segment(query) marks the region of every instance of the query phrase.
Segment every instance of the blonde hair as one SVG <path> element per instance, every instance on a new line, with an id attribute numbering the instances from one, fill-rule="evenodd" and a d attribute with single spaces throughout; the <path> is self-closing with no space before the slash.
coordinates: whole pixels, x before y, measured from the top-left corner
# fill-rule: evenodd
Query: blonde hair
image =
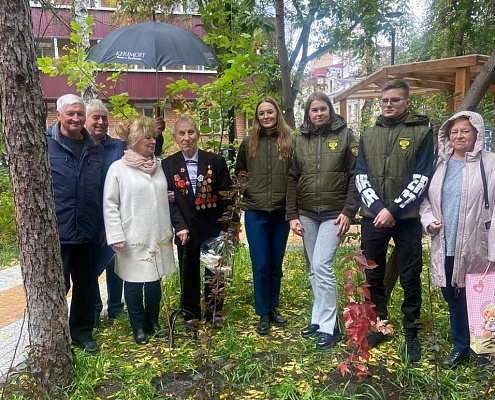
<path id="1" fill-rule="evenodd" d="M 134 122 L 124 121 L 119 123 L 116 128 L 116 132 L 118 136 L 127 142 L 128 148 L 133 149 L 136 144 L 144 137 L 149 134 L 154 137 L 157 137 L 159 133 L 155 125 L 155 123 L 151 118 L 147 117 L 142 117 Z"/>
<path id="2" fill-rule="evenodd" d="M 278 137 L 277 141 L 280 160 L 291 156 L 293 152 L 293 143 L 291 135 L 291 130 L 290 128 L 284 119 L 283 115 L 277 103 L 273 98 L 267 96 L 260 99 L 256 106 L 251 136 L 249 143 L 248 154 L 248 158 L 254 158 L 259 148 L 261 126 L 258 117 L 258 109 L 261 104 L 266 102 L 272 104 L 277 113 L 277 119 L 276 128 L 278 132 Z"/>

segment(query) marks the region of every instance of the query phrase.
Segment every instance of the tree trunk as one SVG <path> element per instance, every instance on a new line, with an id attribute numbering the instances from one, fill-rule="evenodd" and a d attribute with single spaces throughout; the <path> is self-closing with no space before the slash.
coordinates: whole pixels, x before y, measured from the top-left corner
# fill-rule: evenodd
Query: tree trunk
<path id="1" fill-rule="evenodd" d="M 287 49 L 285 38 L 284 6 L 283 0 L 275 0 L 275 10 L 276 12 L 275 21 L 278 55 L 279 62 L 280 66 L 281 78 L 284 100 L 283 102 L 284 106 L 284 116 L 286 121 L 291 128 L 295 128 L 294 107 L 295 100 L 291 88 L 291 74 Z"/>
<path id="2" fill-rule="evenodd" d="M 88 26 L 86 21 L 88 16 L 88 9 L 90 6 L 90 0 L 73 0 L 73 6 L 74 18 L 75 22 L 81 26 L 83 32 L 87 32 Z M 82 38 L 82 44 L 85 51 L 89 50 L 90 44 L 90 39 L 88 34 L 84 34 Z"/>
<path id="3" fill-rule="evenodd" d="M 457 110 L 458 111 L 462 111 L 470 109 L 477 107 L 480 102 L 490 86 L 495 79 L 495 49 L 489 58 L 478 75 L 473 82 L 470 88 L 464 97 L 462 101 Z"/>
<path id="4" fill-rule="evenodd" d="M 29 357 L 32 363 L 31 370 L 37 381 L 37 390 L 44 391 L 56 397 L 57 391 L 71 382 L 73 374 L 72 357 L 70 345 L 64 282 L 53 196 L 51 175 L 45 133 L 45 113 L 36 60 L 29 0 L 0 0 L 0 52 L 2 59 L 0 66 L 0 106 L 3 142 L 7 151 L 14 202 L 20 261 L 27 303 L 28 325 L 30 340 Z"/>

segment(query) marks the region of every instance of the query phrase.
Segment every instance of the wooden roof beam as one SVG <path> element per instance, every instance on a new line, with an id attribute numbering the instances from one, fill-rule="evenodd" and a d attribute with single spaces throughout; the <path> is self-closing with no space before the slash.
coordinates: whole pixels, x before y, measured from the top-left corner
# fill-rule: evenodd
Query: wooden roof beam
<path id="1" fill-rule="evenodd" d="M 454 97 L 454 108 L 456 111 L 465 95 L 469 89 L 470 85 L 470 67 L 463 67 L 461 68 L 456 68 L 455 89 L 455 93 L 459 93 L 459 95 Z"/>
<path id="2" fill-rule="evenodd" d="M 365 88 L 369 85 L 377 82 L 379 78 L 386 78 L 386 74 L 384 69 L 382 69 L 372 74 L 367 78 L 363 80 L 352 86 L 338 95 L 334 97 L 334 103 L 339 102 L 344 98 L 348 97 L 351 94 L 353 94 L 360 90 Z"/>
<path id="3" fill-rule="evenodd" d="M 469 66 L 482 65 L 486 62 L 488 56 L 476 55 L 470 55 L 468 56 L 454 57 L 437 60 L 423 61 L 387 67 L 391 73 L 397 73 L 404 72 L 409 73 L 420 72 L 418 73 L 432 72 L 443 69 L 450 70 L 454 68 L 469 67 Z"/>

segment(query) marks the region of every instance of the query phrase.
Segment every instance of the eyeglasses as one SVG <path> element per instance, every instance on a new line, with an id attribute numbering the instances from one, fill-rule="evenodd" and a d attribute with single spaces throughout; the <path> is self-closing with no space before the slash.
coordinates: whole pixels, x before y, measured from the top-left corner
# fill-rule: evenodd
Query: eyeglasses
<path id="1" fill-rule="evenodd" d="M 389 102 L 392 106 L 395 106 L 399 104 L 401 100 L 406 100 L 403 98 L 389 98 L 391 99 L 385 98 L 383 98 L 379 100 L 379 102 L 382 106 L 386 106 Z"/>

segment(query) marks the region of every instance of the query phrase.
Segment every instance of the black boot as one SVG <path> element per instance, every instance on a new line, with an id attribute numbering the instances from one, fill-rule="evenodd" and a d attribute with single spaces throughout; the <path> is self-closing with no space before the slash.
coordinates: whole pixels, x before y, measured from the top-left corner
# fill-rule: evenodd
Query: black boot
<path id="1" fill-rule="evenodd" d="M 144 345 L 148 343 L 148 338 L 143 328 L 135 328 L 137 329 L 133 329 L 134 337 L 135 342 L 140 345 Z"/>
<path id="2" fill-rule="evenodd" d="M 265 315 L 260 318 L 260 322 L 256 330 L 259 335 L 268 335 L 270 330 L 270 317 L 269 315 Z"/>

